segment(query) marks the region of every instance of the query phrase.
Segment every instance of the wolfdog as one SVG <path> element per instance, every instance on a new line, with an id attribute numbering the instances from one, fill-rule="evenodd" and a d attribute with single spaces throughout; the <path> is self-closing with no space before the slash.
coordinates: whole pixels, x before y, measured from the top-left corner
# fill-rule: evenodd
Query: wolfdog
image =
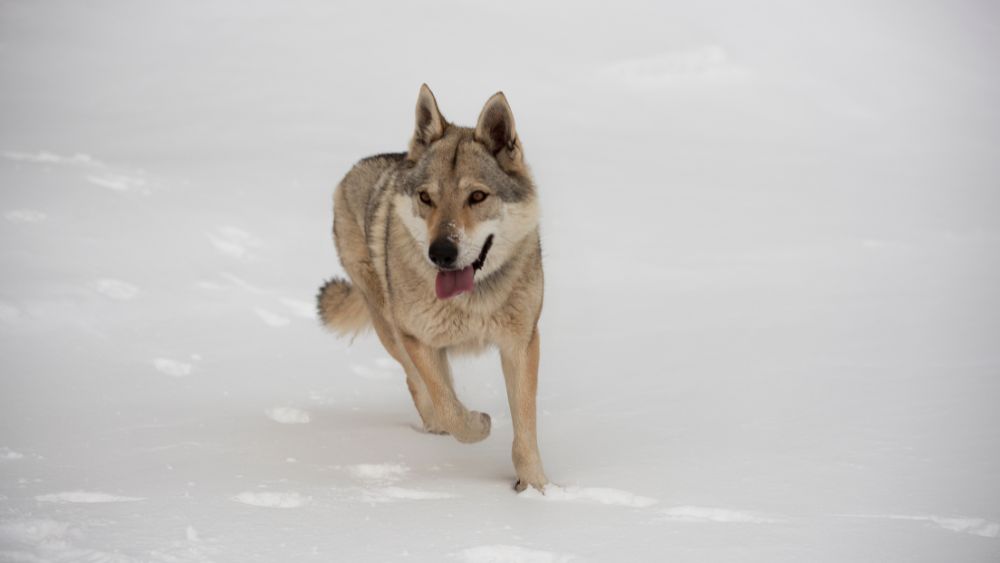
<path id="1" fill-rule="evenodd" d="M 425 83 L 418 94 L 415 129 L 407 152 L 380 154 L 360 160 L 348 173 L 335 190 L 333 234 L 340 260 L 350 280 L 332 279 L 319 290 L 318 308 L 323 324 L 341 334 L 355 333 L 371 325 L 388 353 L 402 365 L 412 397 L 426 432 L 453 435 L 459 442 L 472 443 L 485 439 L 491 431 L 490 415 L 465 408 L 454 392 L 448 354 L 498 348 L 514 429 L 512 457 L 516 473 L 515 490 L 521 491 L 530 486 L 542 491 L 547 483 L 536 441 L 536 400 L 539 347 L 538 322 L 544 297 L 536 188 L 526 163 L 511 108 L 502 91 L 487 100 L 473 129 L 452 125 L 442 115 L 433 94 Z"/>

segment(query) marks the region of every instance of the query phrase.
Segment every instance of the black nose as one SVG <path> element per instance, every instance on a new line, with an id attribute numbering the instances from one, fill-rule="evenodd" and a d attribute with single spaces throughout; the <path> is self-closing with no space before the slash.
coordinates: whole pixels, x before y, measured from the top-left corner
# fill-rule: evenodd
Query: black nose
<path id="1" fill-rule="evenodd" d="M 458 255 L 458 246 L 446 238 L 439 238 L 430 245 L 429 252 L 429 259 L 440 268 L 449 268 L 453 266 Z"/>

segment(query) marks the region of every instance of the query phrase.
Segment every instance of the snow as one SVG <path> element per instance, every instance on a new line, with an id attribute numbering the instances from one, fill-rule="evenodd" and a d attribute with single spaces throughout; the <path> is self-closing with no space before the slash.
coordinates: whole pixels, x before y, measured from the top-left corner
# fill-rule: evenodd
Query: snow
<path id="1" fill-rule="evenodd" d="M 5 213 L 4 216 L 7 220 L 12 222 L 29 223 L 44 221 L 47 216 L 43 213 L 35 210 L 27 209 L 15 209 Z"/>
<path id="2" fill-rule="evenodd" d="M 943 517 L 929 515 L 893 515 L 849 515 L 858 518 L 870 518 L 896 520 L 903 520 L 923 522 L 930 522 L 946 530 L 990 538 L 997 538 L 1000 534 L 1000 522 L 987 521 L 981 518 L 966 518 Z"/>
<path id="3" fill-rule="evenodd" d="M 379 503 L 399 501 L 452 499 L 457 496 L 446 492 L 441 492 L 418 490 L 391 486 L 389 487 L 379 487 L 367 489 L 363 491 L 360 497 L 362 501 L 372 503 Z"/>
<path id="4" fill-rule="evenodd" d="M 629 492 L 616 489 L 597 487 L 583 487 L 551 485 L 547 487 L 543 493 L 533 489 L 524 491 L 521 496 L 537 500 L 582 502 L 638 508 L 645 508 L 658 503 L 656 499 L 640 496 Z"/>
<path id="5" fill-rule="evenodd" d="M 297 508 L 303 506 L 312 500 L 305 497 L 296 492 L 247 491 L 236 495 L 232 498 L 237 502 L 251 506 L 273 508 Z"/>
<path id="6" fill-rule="evenodd" d="M 173 377 L 185 377 L 189 375 L 193 372 L 193 366 L 189 363 L 167 358 L 155 358 L 153 362 L 154 367 L 163 374 Z"/>
<path id="7" fill-rule="evenodd" d="M 284 424 L 305 424 L 310 422 L 310 417 L 308 412 L 292 407 L 274 407 L 264 411 L 267 417 L 276 422 Z"/>
<path id="8" fill-rule="evenodd" d="M 69 527 L 68 525 L 55 522 L 51 520 L 41 519 L 34 520 L 24 520 L 13 523 L 9 523 L 0 525 L 0 533 L 4 538 L 8 539 L 15 537 L 36 542 L 40 541 L 49 536 L 54 535 L 62 535 L 66 533 Z"/>
<path id="9" fill-rule="evenodd" d="M 489 545 L 470 548 L 464 550 L 457 554 L 457 559 L 466 563 L 566 563 L 577 559 L 571 555 L 554 553 L 546 551 L 523 548 L 519 546 L 505 545 Z"/>
<path id="10" fill-rule="evenodd" d="M 76 503 L 88 504 L 91 503 L 108 503 L 131 502 L 142 501 L 144 498 L 114 495 L 100 492 L 74 491 L 70 491 L 36 496 L 35 500 L 42 503 L 55 503 L 59 504 Z"/>
<path id="11" fill-rule="evenodd" d="M 288 326 L 291 322 L 291 320 L 283 316 L 265 309 L 259 307 L 254 309 L 254 311 L 263 322 L 269 326 L 277 328 Z"/>
<path id="12" fill-rule="evenodd" d="M 69 156 L 63 156 L 44 151 L 35 153 L 31 153 L 15 151 L 3 151 L 0 155 L 9 160 L 48 164 L 59 164 L 76 165 L 103 168 L 107 166 L 86 154 L 79 153 Z"/>
<path id="13" fill-rule="evenodd" d="M 130 176 L 113 174 L 98 176 L 88 176 L 87 180 L 91 183 L 114 191 L 123 192 L 143 191 L 143 187 L 146 183 L 144 179 Z"/>
<path id="14" fill-rule="evenodd" d="M 599 71 L 602 78 L 609 82 L 626 84 L 630 87 L 643 90 L 653 90 L 675 87 L 702 82 L 733 83 L 752 79 L 751 71 L 734 62 L 724 47 L 717 45 L 705 45 L 684 50 L 663 52 L 652 56 L 616 61 L 607 65 Z"/>
<path id="15" fill-rule="evenodd" d="M 996 562 L 1000 557 L 1000 249 L 1000 81 L 995 68 L 997 7 L 985 3 L 778 3 L 766 7 L 724 1 L 699 3 L 461 3 L 436 6 L 341 4 L 5 3 L 0 50 L 0 498 L 0 561 L 236 562 L 307 561 L 933 561 Z M 550 488 L 516 494 L 510 454 L 512 428 L 497 354 L 455 359 L 455 386 L 466 406 L 493 416 L 493 435 L 472 446 L 422 431 L 401 371 L 371 333 L 341 341 L 317 325 L 313 296 L 323 280 L 342 274 L 330 237 L 332 187 L 360 156 L 406 148 L 420 83 L 430 84 L 448 120 L 471 125 L 487 97 L 502 88 L 509 99 L 540 191 L 546 286 L 539 396 L 539 441 Z"/>
<path id="16" fill-rule="evenodd" d="M 0 461 L 4 461 L 19 460 L 24 458 L 24 454 L 18 452 L 6 447 L 0 447 Z"/>
<path id="17" fill-rule="evenodd" d="M 98 280 L 95 284 L 95 289 L 103 295 L 111 299 L 125 301 L 135 298 L 139 293 L 139 289 L 133 285 L 120 280 L 106 278 Z"/>
<path id="18" fill-rule="evenodd" d="M 290 314 L 309 320 L 313 320 L 317 318 L 316 307 L 314 303 L 283 297 L 277 300 L 287 309 Z"/>
<path id="19" fill-rule="evenodd" d="M 209 233 L 208 237 L 212 244 L 219 252 L 234 258 L 245 260 L 249 260 L 253 259 L 252 249 L 261 245 L 260 241 L 255 237 L 249 233 L 238 228 L 230 226 L 222 226 Z"/>
<path id="20" fill-rule="evenodd" d="M 778 522 L 775 518 L 757 513 L 720 508 L 689 506 L 679 506 L 666 509 L 660 512 L 668 519 L 689 522 L 743 523 L 770 524 Z"/>
<path id="21" fill-rule="evenodd" d="M 396 482 L 402 479 L 406 474 L 410 472 L 410 468 L 402 464 L 384 463 L 386 464 L 358 464 L 347 468 L 347 471 L 355 478 L 364 482 L 377 483 Z"/>

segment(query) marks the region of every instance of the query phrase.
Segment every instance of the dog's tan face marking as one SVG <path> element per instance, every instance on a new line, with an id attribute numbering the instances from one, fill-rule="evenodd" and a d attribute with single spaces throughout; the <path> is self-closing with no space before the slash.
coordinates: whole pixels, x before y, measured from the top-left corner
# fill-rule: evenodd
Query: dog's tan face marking
<path id="1" fill-rule="evenodd" d="M 494 237 L 479 275 L 488 274 L 505 261 L 512 246 L 537 227 L 538 213 L 534 188 L 529 179 L 505 171 L 483 144 L 476 140 L 473 130 L 449 125 L 440 137 L 422 148 L 419 156 L 403 182 L 404 187 L 396 201 L 397 214 L 417 242 L 425 249 L 436 241 L 443 239 L 455 244 L 459 250 L 453 269 L 462 269 L 474 263 L 479 258 L 490 235 Z M 428 256 L 428 262 L 437 267 Z"/>

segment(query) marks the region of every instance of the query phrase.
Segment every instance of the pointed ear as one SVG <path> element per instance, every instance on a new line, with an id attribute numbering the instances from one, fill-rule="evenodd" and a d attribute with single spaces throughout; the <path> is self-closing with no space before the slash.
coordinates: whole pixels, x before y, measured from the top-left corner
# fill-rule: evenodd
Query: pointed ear
<path id="1" fill-rule="evenodd" d="M 516 132 L 513 114 L 505 96 L 502 92 L 497 92 L 487 101 L 482 110 L 477 123 L 474 135 L 475 140 L 482 144 L 496 157 L 502 168 L 509 171 L 520 171 L 523 166 L 523 151 Z"/>
<path id="2" fill-rule="evenodd" d="M 418 97 L 415 114 L 416 119 L 414 134 L 409 147 L 409 157 L 414 160 L 432 143 L 443 136 L 447 123 L 439 111 L 435 97 L 427 85 L 422 83 Z"/>

